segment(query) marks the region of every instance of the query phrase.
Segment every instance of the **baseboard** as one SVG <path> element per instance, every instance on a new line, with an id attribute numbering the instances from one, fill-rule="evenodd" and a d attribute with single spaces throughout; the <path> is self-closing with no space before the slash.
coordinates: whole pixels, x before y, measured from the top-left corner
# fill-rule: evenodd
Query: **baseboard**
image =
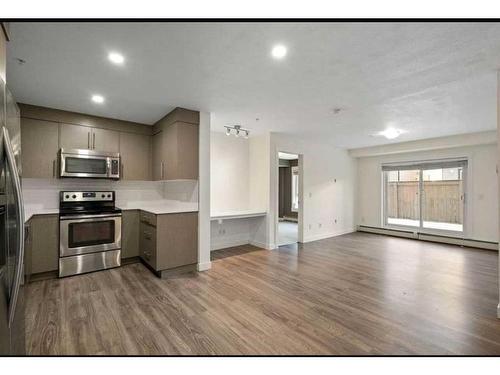
<path id="1" fill-rule="evenodd" d="M 357 231 L 353 228 L 350 228 L 345 230 L 333 232 L 311 236 L 306 237 L 303 242 L 306 243 L 320 240 L 334 237 L 354 232 Z"/>
<path id="2" fill-rule="evenodd" d="M 401 230 L 386 229 L 384 228 L 363 226 L 358 226 L 358 231 L 399 237 L 431 242 L 436 242 L 454 245 L 498 251 L 498 243 L 494 242 L 463 238 L 447 236 L 416 232 Z"/>
<path id="3" fill-rule="evenodd" d="M 242 239 L 243 238 L 239 238 L 237 239 L 227 239 L 223 241 L 216 241 L 218 242 L 211 243 L 211 250 L 209 251 L 213 251 L 227 248 L 232 247 L 244 245 L 248 244 L 249 242 L 248 238 Z"/>
<path id="4" fill-rule="evenodd" d="M 211 262 L 209 261 L 210 262 L 198 263 L 197 266 L 197 270 L 200 272 L 208 270 L 211 268 Z"/>
<path id="5" fill-rule="evenodd" d="M 253 240 L 252 239 L 249 243 L 250 245 L 261 248 L 268 250 L 271 250 L 275 248 L 269 245 L 265 243 Z"/>
<path id="6" fill-rule="evenodd" d="M 378 234 L 390 235 L 392 236 L 413 239 L 418 239 L 418 235 L 415 233 L 410 231 L 396 230 L 374 227 L 364 226 L 360 225 L 357 230 L 361 232 L 364 232 Z"/>

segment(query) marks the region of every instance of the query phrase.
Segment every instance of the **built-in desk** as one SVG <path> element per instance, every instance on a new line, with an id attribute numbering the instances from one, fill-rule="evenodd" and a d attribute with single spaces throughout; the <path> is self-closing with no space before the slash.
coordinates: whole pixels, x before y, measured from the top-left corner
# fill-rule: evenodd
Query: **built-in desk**
<path id="1" fill-rule="evenodd" d="M 211 250 L 214 250 L 248 244 L 252 244 L 259 247 L 266 247 L 266 239 L 265 235 L 266 231 L 266 222 L 267 212 L 260 210 L 234 210 L 232 211 L 213 211 L 211 214 Z"/>
<path id="2" fill-rule="evenodd" d="M 214 212 L 211 213 L 211 221 L 219 220 L 238 219 L 266 216 L 267 212 L 263 211 L 249 210 L 243 210 L 241 211 L 236 211 Z"/>

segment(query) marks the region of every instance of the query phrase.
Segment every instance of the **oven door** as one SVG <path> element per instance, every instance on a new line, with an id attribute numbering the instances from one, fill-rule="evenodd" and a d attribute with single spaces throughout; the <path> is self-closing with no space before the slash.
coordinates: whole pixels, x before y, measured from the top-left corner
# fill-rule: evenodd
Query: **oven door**
<path id="1" fill-rule="evenodd" d="M 121 248 L 121 215 L 107 215 L 92 215 L 66 216 L 60 218 L 60 255 L 61 257 L 119 249 Z"/>
<path id="2" fill-rule="evenodd" d="M 76 154 L 60 154 L 60 177 L 75 177 L 98 178 L 109 178 L 110 161 L 109 157 L 92 155 Z"/>

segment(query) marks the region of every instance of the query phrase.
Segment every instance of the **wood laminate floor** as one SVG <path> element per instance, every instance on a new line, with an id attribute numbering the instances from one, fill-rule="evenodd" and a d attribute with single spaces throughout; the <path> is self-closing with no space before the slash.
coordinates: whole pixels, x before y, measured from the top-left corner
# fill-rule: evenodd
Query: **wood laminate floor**
<path id="1" fill-rule="evenodd" d="M 497 253 L 493 252 L 362 233 L 355 233 L 302 245 L 285 247 L 273 251 L 262 250 L 249 246 L 244 246 L 214 253 L 213 269 L 201 273 L 184 275 L 168 280 L 160 280 L 141 264 L 132 264 L 116 269 L 62 279 L 35 282 L 27 286 L 27 351 L 31 354 L 134 354 L 145 355 L 188 354 L 270 354 L 331 354 L 335 355 L 410 354 L 500 354 L 500 320 L 496 319 L 498 289 Z"/>

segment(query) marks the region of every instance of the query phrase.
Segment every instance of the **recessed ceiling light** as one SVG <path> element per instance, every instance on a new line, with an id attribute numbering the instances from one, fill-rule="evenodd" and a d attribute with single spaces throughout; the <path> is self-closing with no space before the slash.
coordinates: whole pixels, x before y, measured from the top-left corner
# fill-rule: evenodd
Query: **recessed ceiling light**
<path id="1" fill-rule="evenodd" d="M 284 45 L 280 44 L 273 46 L 271 53 L 273 58 L 277 59 L 281 59 L 285 57 L 287 53 L 287 49 Z"/>
<path id="2" fill-rule="evenodd" d="M 104 98 L 103 96 L 95 94 L 96 95 L 92 95 L 91 100 L 96 103 L 100 103 L 99 104 L 103 103 L 105 99 Z"/>
<path id="3" fill-rule="evenodd" d="M 399 129 L 391 128 L 387 128 L 387 129 L 376 134 L 386 137 L 388 139 L 394 139 L 400 136 L 400 135 L 405 132 Z"/>
<path id="4" fill-rule="evenodd" d="M 111 52 L 108 54 L 108 58 L 112 63 L 121 65 L 122 64 L 124 63 L 124 56 L 119 53 L 115 52 Z"/>

